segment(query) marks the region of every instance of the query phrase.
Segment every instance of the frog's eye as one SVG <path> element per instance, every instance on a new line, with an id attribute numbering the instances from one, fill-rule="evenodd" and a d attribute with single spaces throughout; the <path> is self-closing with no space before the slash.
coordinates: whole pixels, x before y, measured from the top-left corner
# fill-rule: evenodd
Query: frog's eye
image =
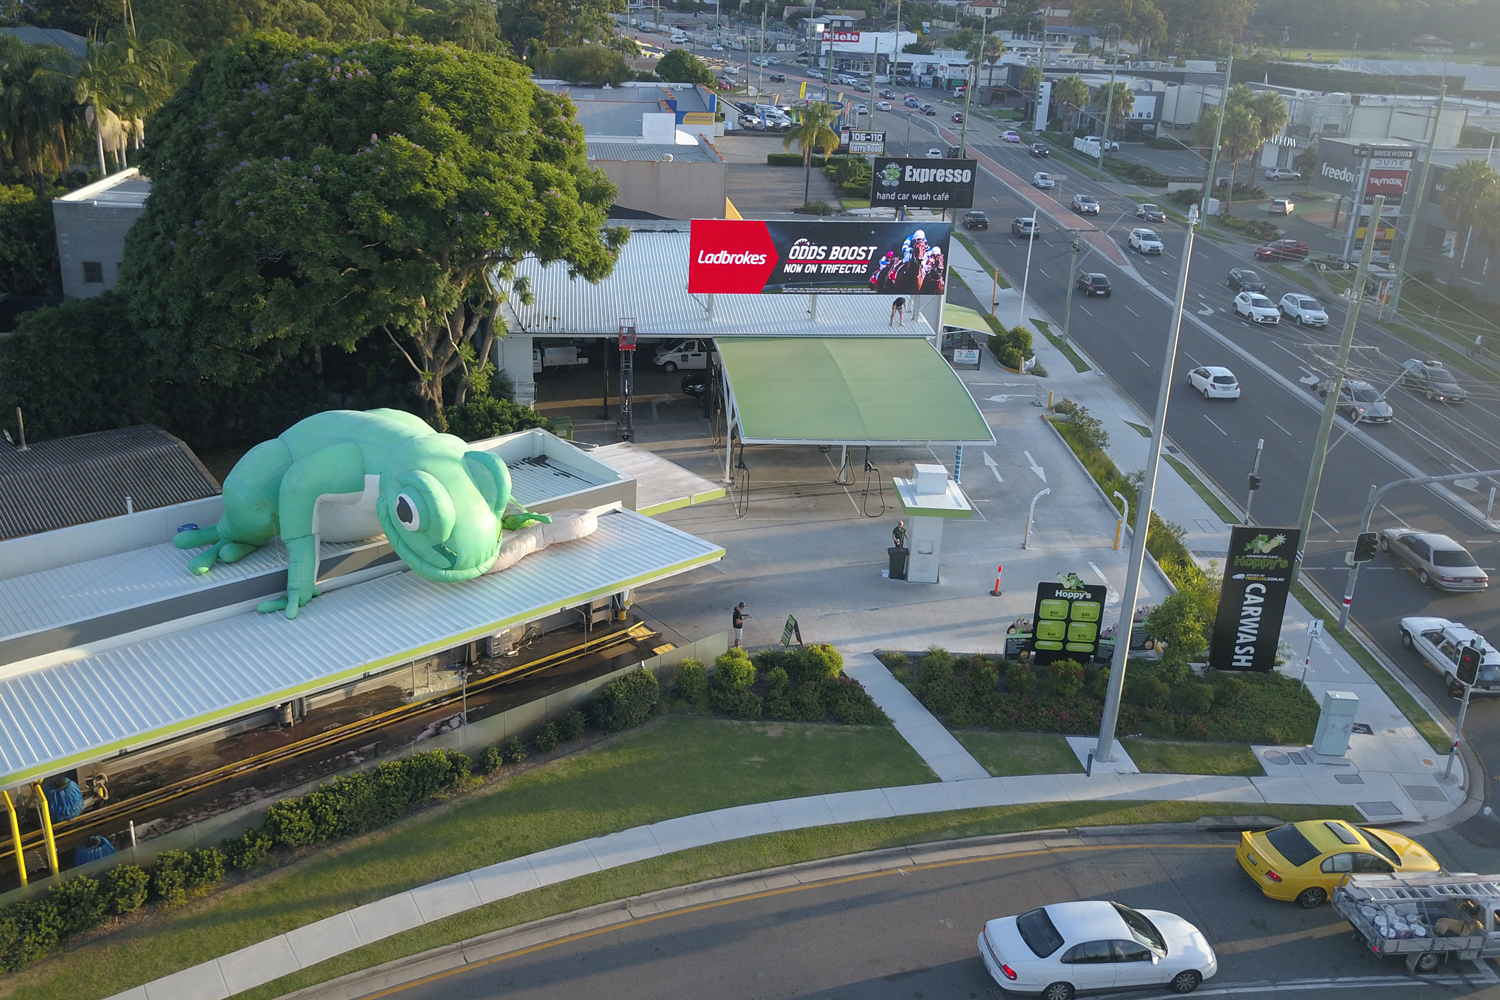
<path id="1" fill-rule="evenodd" d="M 395 502 L 394 509 L 396 520 L 405 528 L 410 531 L 416 531 L 420 529 L 421 519 L 417 503 L 408 495 L 404 493 L 398 495 Z"/>

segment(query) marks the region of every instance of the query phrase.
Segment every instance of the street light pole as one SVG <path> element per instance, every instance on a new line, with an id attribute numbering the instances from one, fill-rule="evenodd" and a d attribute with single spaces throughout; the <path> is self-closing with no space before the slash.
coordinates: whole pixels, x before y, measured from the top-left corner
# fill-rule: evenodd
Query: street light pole
<path id="1" fill-rule="evenodd" d="M 1017 319 L 1017 325 L 1023 325 L 1025 321 L 1025 311 L 1029 278 L 1029 274 L 1033 248 L 1036 241 L 1039 237 L 1039 227 L 1037 219 L 1037 210 L 1035 206 L 1030 221 L 1028 248 L 1023 276 L 1023 287 L 1019 313 Z"/>
<path id="2" fill-rule="evenodd" d="M 1221 140 L 1223 124 L 1227 109 L 1227 99 L 1229 91 L 1232 68 L 1234 47 L 1231 39 L 1224 81 L 1222 88 L 1213 142 L 1210 150 L 1207 173 L 1202 198 L 1200 212 L 1206 218 L 1209 212 L 1209 203 L 1212 196 L 1218 154 Z"/>
<path id="3" fill-rule="evenodd" d="M 1381 319 L 1397 316 L 1408 256 L 1414 237 L 1420 211 L 1426 195 L 1426 183 L 1440 126 L 1447 91 L 1445 75 L 1438 97 L 1432 130 L 1417 181 L 1415 203 L 1410 212 L 1410 218 L 1399 255 L 1391 297 Z"/>
<path id="4" fill-rule="evenodd" d="M 963 119 L 961 124 L 960 147 L 959 159 L 965 158 L 966 146 L 966 135 L 973 90 L 977 84 L 977 67 L 979 60 L 984 55 L 989 19 L 985 18 L 978 56 L 969 60 Z"/>
<path id="5" fill-rule="evenodd" d="M 1102 130 L 1103 134 L 1100 150 L 1100 158 L 1096 168 L 1096 179 L 1102 179 L 1103 164 L 1109 149 L 1112 114 L 1112 104 L 1115 90 L 1116 74 L 1122 30 L 1119 25 L 1112 22 L 1106 27 L 1114 27 L 1117 32 L 1115 50 L 1112 64 L 1109 88 L 1107 94 L 1106 111 Z"/>
<path id="6" fill-rule="evenodd" d="M 1175 364 L 1186 295 L 1190 261 L 1198 214 L 1190 210 L 1179 276 L 1167 338 L 1147 460 L 1137 500 L 1134 529 L 1122 601 L 1099 736 L 1093 756 L 1097 761 L 1112 761 L 1116 726 L 1119 713 L 1152 508 L 1153 495 L 1158 475 L 1169 397 L 1174 378 Z"/>
<path id="7" fill-rule="evenodd" d="M 1250 512 L 1254 497 L 1260 485 L 1259 470 L 1265 441 L 1261 437 L 1257 442 L 1255 459 L 1249 481 L 1248 495 L 1244 515 L 1245 523 L 1250 523 Z"/>
<path id="8" fill-rule="evenodd" d="M 1081 250 L 1081 242 L 1078 236 L 1074 232 L 1069 252 L 1070 266 L 1068 279 L 1065 287 L 1067 296 L 1063 328 L 1063 342 L 1067 343 L 1069 336 L 1071 312 L 1074 295 L 1074 284 L 1077 260 Z"/>
<path id="9" fill-rule="evenodd" d="M 1383 195 L 1377 195 L 1372 205 L 1371 222 L 1368 227 L 1353 285 L 1354 296 L 1347 310 L 1343 331 L 1313 451 L 1298 524 L 1300 528 L 1298 557 L 1291 570 L 1289 586 L 1295 585 L 1299 579 L 1303 555 L 1307 549 L 1312 518 L 1344 375 L 1352 345 L 1363 295 L 1363 288 L 1372 258 L 1375 237 L 1385 200 Z"/>

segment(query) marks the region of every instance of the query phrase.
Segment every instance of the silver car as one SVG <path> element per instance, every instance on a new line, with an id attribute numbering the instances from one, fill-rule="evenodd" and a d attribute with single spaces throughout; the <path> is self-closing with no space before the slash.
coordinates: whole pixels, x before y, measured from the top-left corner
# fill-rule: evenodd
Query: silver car
<path id="1" fill-rule="evenodd" d="M 1487 589 L 1489 580 L 1485 571 L 1478 566 L 1473 556 L 1459 543 L 1443 534 L 1414 531 L 1406 528 L 1386 528 L 1380 536 L 1380 551 L 1392 554 L 1415 570 L 1419 581 L 1425 586 L 1432 586 L 1451 591 L 1481 591 Z"/>
<path id="2" fill-rule="evenodd" d="M 1372 384 L 1359 380 L 1344 380 L 1340 387 L 1338 410 L 1354 422 L 1384 424 L 1393 422 L 1394 412 L 1392 406 Z M 1319 389 L 1319 395 L 1325 399 L 1330 385 L 1325 382 Z"/>

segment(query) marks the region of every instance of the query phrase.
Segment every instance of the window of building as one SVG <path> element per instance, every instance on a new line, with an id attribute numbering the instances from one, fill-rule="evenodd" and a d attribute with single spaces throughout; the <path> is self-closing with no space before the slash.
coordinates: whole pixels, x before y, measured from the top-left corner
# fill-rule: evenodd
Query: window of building
<path id="1" fill-rule="evenodd" d="M 88 284 L 103 284 L 104 280 L 103 267 L 102 262 L 92 261 L 84 261 L 82 264 L 84 276 L 84 282 Z"/>

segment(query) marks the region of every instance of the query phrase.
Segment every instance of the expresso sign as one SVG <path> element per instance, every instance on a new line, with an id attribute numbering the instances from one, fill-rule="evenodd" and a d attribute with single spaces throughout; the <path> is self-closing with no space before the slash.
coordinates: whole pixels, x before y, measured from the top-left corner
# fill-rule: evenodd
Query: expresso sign
<path id="1" fill-rule="evenodd" d="M 951 159 L 893 158 L 877 157 L 874 162 L 874 177 L 872 185 L 871 206 L 895 207 L 906 206 L 946 209 L 972 207 L 978 170 L 973 159 Z"/>
<path id="2" fill-rule="evenodd" d="M 1295 528 L 1271 528 L 1236 526 L 1232 530 L 1219 603 L 1209 654 L 1210 667 L 1220 670 L 1270 671 L 1274 668 L 1284 610 L 1301 532 Z"/>
<path id="3" fill-rule="evenodd" d="M 946 265 L 951 229 L 950 223 L 821 222 L 740 220 L 693 220 L 690 239 L 689 291 L 695 294 L 756 294 L 781 292 L 860 293 L 897 295 L 942 294 L 946 285 Z"/>

